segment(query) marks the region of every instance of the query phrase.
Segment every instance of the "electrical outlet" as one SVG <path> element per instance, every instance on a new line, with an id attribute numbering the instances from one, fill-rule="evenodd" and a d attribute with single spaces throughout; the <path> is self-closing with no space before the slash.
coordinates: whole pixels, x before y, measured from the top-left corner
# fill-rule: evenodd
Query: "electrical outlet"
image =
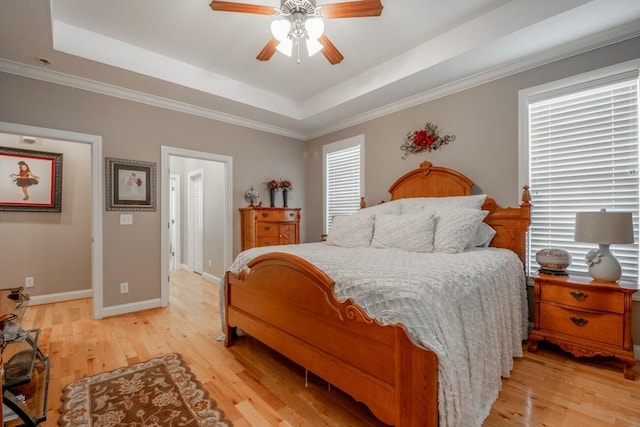
<path id="1" fill-rule="evenodd" d="M 132 214 L 121 214 L 120 217 L 120 225 L 132 225 L 133 223 L 133 218 Z"/>
<path id="2" fill-rule="evenodd" d="M 128 282 L 122 282 L 124 283 L 120 283 L 120 292 L 121 294 L 128 293 L 129 287 Z"/>
<path id="3" fill-rule="evenodd" d="M 27 288 L 31 288 L 35 286 L 34 279 L 34 277 L 25 277 L 25 287 Z"/>
<path id="4" fill-rule="evenodd" d="M 210 269 L 212 265 L 212 261 L 210 260 L 208 260 L 208 266 Z"/>

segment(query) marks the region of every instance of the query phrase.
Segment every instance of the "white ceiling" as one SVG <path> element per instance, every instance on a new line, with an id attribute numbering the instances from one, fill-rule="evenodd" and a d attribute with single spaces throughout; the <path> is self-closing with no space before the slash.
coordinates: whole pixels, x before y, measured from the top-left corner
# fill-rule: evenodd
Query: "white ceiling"
<path id="1" fill-rule="evenodd" d="M 640 34 L 640 0 L 382 0 L 384 9 L 380 17 L 326 20 L 326 34 L 346 58 L 340 64 L 331 66 L 321 54 L 297 62 L 277 52 L 269 62 L 254 59 L 270 37 L 270 16 L 211 11 L 208 0 L 0 0 L 0 70 L 120 96 L 292 137 L 303 140 L 399 110 L 457 90 L 570 55 Z M 279 0 L 235 0 L 239 2 L 279 6 Z M 50 59 L 51 64 L 44 70 L 38 58 Z M 337 0 L 318 0 L 318 6 Z"/>

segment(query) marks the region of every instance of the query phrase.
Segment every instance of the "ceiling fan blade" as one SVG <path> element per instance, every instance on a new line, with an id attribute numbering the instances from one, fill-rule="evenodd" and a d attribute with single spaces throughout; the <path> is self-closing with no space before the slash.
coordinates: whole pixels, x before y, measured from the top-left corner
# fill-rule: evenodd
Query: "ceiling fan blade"
<path id="1" fill-rule="evenodd" d="M 256 14 L 269 15 L 274 15 L 276 10 L 274 7 L 241 3 L 223 1 L 213 0 L 210 4 L 211 9 L 215 11 L 236 12 Z"/>
<path id="2" fill-rule="evenodd" d="M 273 37 L 272 37 L 261 51 L 256 58 L 257 59 L 261 61 L 268 61 L 273 56 L 276 51 L 276 48 L 278 44 L 278 40 Z"/>
<path id="3" fill-rule="evenodd" d="M 321 6 L 321 13 L 324 18 L 348 18 L 357 17 L 380 16 L 383 8 L 381 0 L 362 0 L 358 1 L 344 2 L 339 3 L 325 4 Z"/>
<path id="4" fill-rule="evenodd" d="M 321 51 L 322 53 L 333 66 L 341 62 L 345 58 L 337 49 L 333 43 L 329 40 L 327 36 L 323 34 L 318 40 L 323 47 Z"/>

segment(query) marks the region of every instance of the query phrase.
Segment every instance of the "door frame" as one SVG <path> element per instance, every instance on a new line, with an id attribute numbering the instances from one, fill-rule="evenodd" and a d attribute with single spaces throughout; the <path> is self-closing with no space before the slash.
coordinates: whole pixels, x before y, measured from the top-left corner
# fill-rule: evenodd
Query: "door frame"
<path id="1" fill-rule="evenodd" d="M 190 170 L 187 174 L 187 247 L 187 259 L 190 272 L 196 272 L 201 275 L 204 270 L 204 247 L 203 243 L 204 235 L 204 187 L 204 170 L 201 168 Z M 194 223 L 193 219 L 197 208 L 194 204 L 194 178 L 199 176 L 201 193 L 200 202 L 200 214 L 202 230 L 201 231 L 201 244 L 199 248 L 196 248 L 196 244 L 195 235 L 193 231 Z M 196 271 L 195 262 L 197 249 L 200 251 L 202 265 L 200 271 Z"/>
<path id="2" fill-rule="evenodd" d="M 98 135 L 86 134 L 63 130 L 3 122 L 0 122 L 0 132 L 9 134 L 26 135 L 72 142 L 87 143 L 91 145 L 91 179 L 92 185 L 91 222 L 91 280 L 93 315 L 93 319 L 102 319 L 104 310 L 103 299 L 103 226 L 102 205 L 104 198 L 102 151 L 102 137 Z"/>
<path id="3" fill-rule="evenodd" d="M 223 260 L 226 270 L 232 262 L 233 244 L 233 160 L 231 156 L 222 155 L 167 146 L 161 146 L 161 166 L 160 170 L 161 190 L 161 293 L 161 306 L 167 306 L 169 301 L 168 241 L 169 225 L 169 192 L 170 156 L 208 160 L 223 163 L 225 169 L 223 220 Z"/>

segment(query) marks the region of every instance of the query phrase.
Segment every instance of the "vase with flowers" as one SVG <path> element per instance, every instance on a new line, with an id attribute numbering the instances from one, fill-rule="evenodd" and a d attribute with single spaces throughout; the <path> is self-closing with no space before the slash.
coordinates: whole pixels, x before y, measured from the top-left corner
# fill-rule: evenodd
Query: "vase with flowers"
<path id="1" fill-rule="evenodd" d="M 292 185 L 290 181 L 286 179 L 281 179 L 278 184 L 281 189 L 282 187 L 283 193 L 283 207 L 288 207 L 288 191 L 293 191 Z"/>
<path id="2" fill-rule="evenodd" d="M 269 189 L 270 199 L 270 205 L 271 207 L 275 207 L 275 193 L 278 189 L 279 188 L 279 184 L 278 180 L 272 179 L 265 182 L 265 186 Z"/>

